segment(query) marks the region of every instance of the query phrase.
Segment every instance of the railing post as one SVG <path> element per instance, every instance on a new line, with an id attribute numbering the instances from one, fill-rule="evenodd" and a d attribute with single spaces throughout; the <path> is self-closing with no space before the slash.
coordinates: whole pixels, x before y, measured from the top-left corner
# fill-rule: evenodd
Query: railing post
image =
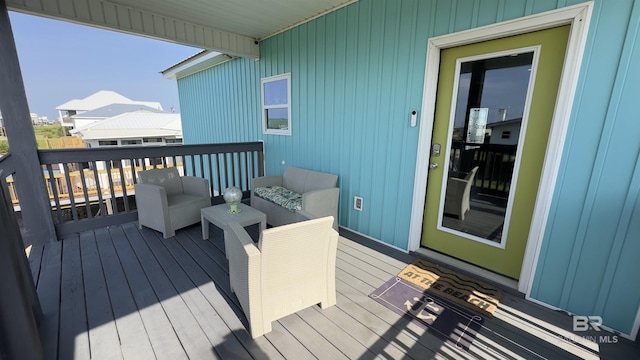
<path id="1" fill-rule="evenodd" d="M 20 203 L 25 231 L 22 236 L 25 244 L 40 244 L 57 240 L 46 189 L 37 151 L 37 144 L 31 119 L 23 81 L 7 8 L 5 0 L 0 0 L 0 110 L 2 114 L 15 167 L 14 179 Z"/>

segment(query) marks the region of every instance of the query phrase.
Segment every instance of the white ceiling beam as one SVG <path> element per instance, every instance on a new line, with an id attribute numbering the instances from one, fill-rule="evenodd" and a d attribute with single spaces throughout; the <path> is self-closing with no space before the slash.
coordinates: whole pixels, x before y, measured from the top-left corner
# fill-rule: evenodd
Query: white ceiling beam
<path id="1" fill-rule="evenodd" d="M 6 0 L 8 9 L 14 11 L 57 19 L 70 21 L 75 23 L 147 37 L 216 51 L 233 56 L 246 57 L 255 59 L 259 58 L 259 48 L 255 39 L 178 19 L 102 0 Z"/>

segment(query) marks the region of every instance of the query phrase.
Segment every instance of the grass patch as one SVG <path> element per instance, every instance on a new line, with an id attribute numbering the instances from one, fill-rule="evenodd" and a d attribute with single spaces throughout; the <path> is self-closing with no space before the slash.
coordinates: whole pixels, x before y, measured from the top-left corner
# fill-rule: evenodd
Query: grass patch
<path id="1" fill-rule="evenodd" d="M 73 147 L 84 147 L 81 140 L 78 138 L 68 136 L 67 130 L 59 124 L 51 124 L 53 125 L 34 126 L 34 132 L 38 149 L 55 149 Z M 9 153 L 9 145 L 6 137 L 0 137 L 0 154 Z"/>
<path id="2" fill-rule="evenodd" d="M 58 138 L 67 135 L 65 129 L 59 124 L 55 124 L 51 125 L 35 126 L 34 131 L 36 138 Z"/>

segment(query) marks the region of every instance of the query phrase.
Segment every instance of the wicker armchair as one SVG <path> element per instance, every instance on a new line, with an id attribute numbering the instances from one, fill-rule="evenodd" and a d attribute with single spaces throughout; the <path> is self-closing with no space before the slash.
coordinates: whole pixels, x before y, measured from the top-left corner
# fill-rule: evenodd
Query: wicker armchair
<path id="1" fill-rule="evenodd" d="M 230 224 L 229 238 L 227 252 L 229 260 L 229 272 L 231 289 L 236 295 L 249 322 L 251 336 L 255 338 L 271 331 L 273 321 L 319 303 L 323 309 L 336 304 L 335 269 L 338 234 L 332 227 L 334 217 L 325 217 L 263 230 L 257 247 L 241 225 L 237 224 Z"/>
<path id="2" fill-rule="evenodd" d="M 139 222 L 139 228 L 145 226 L 163 233 L 164 238 L 175 236 L 175 230 L 200 222 L 201 216 L 200 210 L 211 205 L 208 179 L 190 176 L 181 177 L 175 167 L 142 171 L 138 173 L 139 182 L 134 186 Z"/>
<path id="3" fill-rule="evenodd" d="M 475 166 L 463 179 L 451 177 L 448 178 L 445 198 L 444 211 L 445 214 L 449 214 L 457 216 L 462 221 L 463 221 L 467 212 L 470 210 L 470 196 L 471 188 L 473 185 L 474 180 L 479 167 Z"/>

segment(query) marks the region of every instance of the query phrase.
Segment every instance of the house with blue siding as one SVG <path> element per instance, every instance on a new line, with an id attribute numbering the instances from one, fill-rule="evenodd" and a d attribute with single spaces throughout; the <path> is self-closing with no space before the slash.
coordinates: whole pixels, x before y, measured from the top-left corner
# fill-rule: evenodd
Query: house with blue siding
<path id="1" fill-rule="evenodd" d="M 560 1 L 531 0 L 417 1 L 358 0 L 258 40 L 259 54 L 245 57 L 219 49 L 206 51 L 163 71 L 165 77 L 177 80 L 185 144 L 264 141 L 266 175 L 280 175 L 288 165 L 337 174 L 341 191 L 338 223 L 343 229 L 408 252 L 418 251 L 516 288 L 532 301 L 574 314 L 600 318 L 605 327 L 635 339 L 640 325 L 640 287 L 636 279 L 640 271 L 640 130 L 637 109 L 640 80 L 640 2 L 630 0 Z M 517 136 L 517 140 L 492 145 L 490 131 L 498 122 L 521 119 L 521 128 L 500 136 Z M 455 196 L 453 189 L 465 181 L 470 185 Z M 354 209 L 354 197 L 362 198 L 362 210 Z"/>

